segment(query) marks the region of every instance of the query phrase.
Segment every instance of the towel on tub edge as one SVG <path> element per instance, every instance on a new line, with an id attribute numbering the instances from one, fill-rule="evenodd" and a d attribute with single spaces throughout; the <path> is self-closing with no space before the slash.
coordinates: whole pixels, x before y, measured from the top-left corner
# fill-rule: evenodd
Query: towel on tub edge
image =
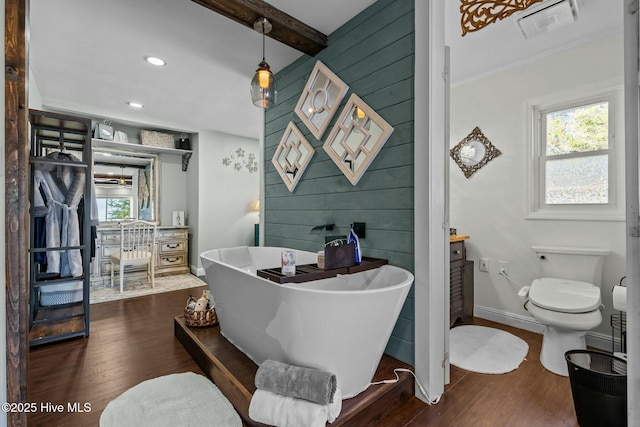
<path id="1" fill-rule="evenodd" d="M 337 381 L 334 374 L 324 371 L 316 369 L 295 366 L 272 360 L 266 360 L 259 367 L 256 373 L 255 380 L 255 386 L 259 389 L 266 390 L 281 395 L 307 400 L 322 405 L 326 405 L 332 402 L 337 385 Z"/>
<path id="2" fill-rule="evenodd" d="M 335 391 L 333 398 L 333 402 L 326 405 L 322 405 L 305 400 L 277 394 L 266 390 L 258 389 L 254 394 L 250 403 L 249 410 L 249 415 L 251 419 L 257 422 L 280 427 L 325 427 L 327 422 L 332 423 L 337 418 L 341 411 L 342 407 L 342 395 L 339 389 Z"/>

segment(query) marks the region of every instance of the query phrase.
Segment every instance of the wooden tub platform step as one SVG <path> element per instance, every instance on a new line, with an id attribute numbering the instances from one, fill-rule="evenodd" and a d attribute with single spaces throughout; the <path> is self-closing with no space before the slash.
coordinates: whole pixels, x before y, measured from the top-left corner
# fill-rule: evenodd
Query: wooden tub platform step
<path id="1" fill-rule="evenodd" d="M 219 327 L 192 328 L 185 325 L 183 316 L 174 317 L 174 334 L 201 369 L 216 385 L 233 405 L 246 426 L 264 426 L 264 424 L 254 422 L 249 418 L 248 411 L 251 398 L 255 390 L 254 379 L 258 366 L 220 334 Z M 391 412 L 414 395 L 414 379 L 410 374 L 402 373 L 397 383 L 385 384 L 372 386 L 364 392 L 353 398 L 344 400 L 340 417 L 329 426 L 335 427 L 359 425 L 377 425 Z M 384 354 L 372 381 L 395 378 L 393 368 L 404 368 L 411 369 L 413 367 Z"/>

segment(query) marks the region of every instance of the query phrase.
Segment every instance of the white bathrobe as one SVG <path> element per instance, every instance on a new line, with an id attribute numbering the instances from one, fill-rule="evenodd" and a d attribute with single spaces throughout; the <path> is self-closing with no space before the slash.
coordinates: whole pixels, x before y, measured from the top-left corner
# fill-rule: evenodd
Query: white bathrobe
<path id="1" fill-rule="evenodd" d="M 46 157 L 58 160 L 68 161 L 70 165 L 38 165 L 34 170 L 34 210 L 36 214 L 46 209 L 46 248 L 54 248 L 76 246 L 80 246 L 80 229 L 77 209 L 85 191 L 86 173 L 84 169 L 73 167 L 73 162 L 79 161 L 69 154 L 55 151 Z M 83 275 L 82 257 L 79 248 L 70 250 L 56 250 L 47 252 L 47 273 L 58 273 L 62 277 L 78 277 Z"/>

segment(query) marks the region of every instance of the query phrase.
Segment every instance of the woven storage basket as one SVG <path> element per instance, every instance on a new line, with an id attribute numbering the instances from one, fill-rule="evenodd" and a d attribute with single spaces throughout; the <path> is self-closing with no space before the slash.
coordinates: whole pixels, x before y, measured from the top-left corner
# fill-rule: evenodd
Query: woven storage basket
<path id="1" fill-rule="evenodd" d="M 188 299 L 184 311 L 184 316 L 185 324 L 190 327 L 202 327 L 211 326 L 217 324 L 218 320 L 215 308 L 211 308 L 203 311 L 196 311 L 188 308 L 188 305 L 191 300 L 192 299 Z"/>
<path id="2" fill-rule="evenodd" d="M 173 135 L 154 131 L 141 130 L 141 144 L 143 145 L 159 147 L 168 148 L 175 148 L 175 145 Z"/>

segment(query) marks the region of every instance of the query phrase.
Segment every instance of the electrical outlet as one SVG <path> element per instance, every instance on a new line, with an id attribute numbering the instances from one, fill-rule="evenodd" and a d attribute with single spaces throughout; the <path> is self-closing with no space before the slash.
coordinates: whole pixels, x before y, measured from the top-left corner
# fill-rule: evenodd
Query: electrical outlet
<path id="1" fill-rule="evenodd" d="M 506 274 L 508 274 L 508 262 L 506 261 L 498 261 L 499 272 L 503 272 Z"/>
<path id="2" fill-rule="evenodd" d="M 488 272 L 489 270 L 489 259 L 485 258 L 480 258 L 479 263 L 479 270 L 483 272 Z"/>
<path id="3" fill-rule="evenodd" d="M 362 222 L 355 222 L 352 224 L 353 230 L 358 237 L 360 239 L 364 239 L 366 236 L 366 223 Z"/>

